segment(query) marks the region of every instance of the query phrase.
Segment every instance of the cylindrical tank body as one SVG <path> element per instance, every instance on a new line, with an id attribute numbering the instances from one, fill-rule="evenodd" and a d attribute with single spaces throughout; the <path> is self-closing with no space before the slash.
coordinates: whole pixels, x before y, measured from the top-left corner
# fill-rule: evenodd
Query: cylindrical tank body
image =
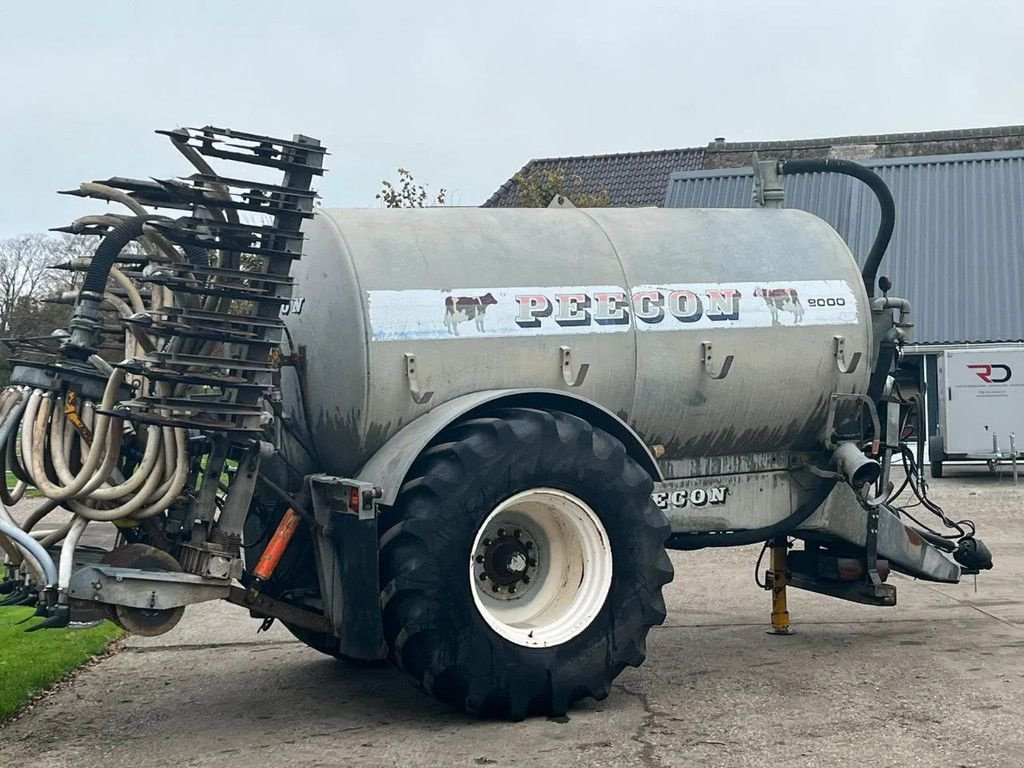
<path id="1" fill-rule="evenodd" d="M 870 371 L 871 329 L 869 303 L 854 257 L 830 225 L 804 211 L 773 209 L 456 209 L 320 210 L 307 227 L 303 258 L 292 269 L 297 282 L 287 322 L 298 345 L 305 345 L 309 413 L 325 471 L 350 475 L 402 427 L 445 400 L 479 390 L 517 388 L 561 389 L 595 401 L 624 418 L 649 446 L 663 445 L 666 459 L 814 448 L 819 445 L 832 393 L 865 392 Z M 418 388 L 434 394 L 420 405 L 411 397 L 405 355 L 414 354 Z M 863 360 L 852 373 L 841 373 L 835 357 L 836 336 L 842 337 L 847 361 L 860 351 Z M 590 366 L 580 385 L 571 389 L 563 379 L 562 347 L 570 348 L 570 381 L 584 364 Z M 730 355 L 733 363 L 724 377 L 715 379 Z M 705 342 L 711 345 L 711 363 L 705 364 Z"/>

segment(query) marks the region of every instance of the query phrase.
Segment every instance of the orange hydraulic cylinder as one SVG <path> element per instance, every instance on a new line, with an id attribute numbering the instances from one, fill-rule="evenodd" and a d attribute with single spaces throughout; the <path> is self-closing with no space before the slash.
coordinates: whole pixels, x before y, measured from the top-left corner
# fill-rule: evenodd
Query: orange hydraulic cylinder
<path id="1" fill-rule="evenodd" d="M 254 598 L 259 592 L 259 588 L 271 578 L 287 547 L 294 535 L 301 521 L 301 516 L 289 507 L 252 572 L 253 578 L 253 584 L 249 592 Z"/>

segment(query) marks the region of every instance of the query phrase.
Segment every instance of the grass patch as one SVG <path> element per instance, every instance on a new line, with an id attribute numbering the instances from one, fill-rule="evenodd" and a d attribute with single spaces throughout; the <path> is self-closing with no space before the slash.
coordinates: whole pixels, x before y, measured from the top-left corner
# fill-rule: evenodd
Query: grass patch
<path id="1" fill-rule="evenodd" d="M 95 627 L 84 629 L 49 629 L 27 634 L 25 628 L 41 618 L 19 625 L 15 623 L 35 613 L 33 608 L 21 607 L 0 607 L 0 722 L 14 713 L 34 695 L 57 682 L 95 655 L 104 651 L 111 642 L 125 633 L 115 625 L 106 621 Z"/>
<path id="2" fill-rule="evenodd" d="M 8 489 L 13 489 L 18 481 L 12 472 L 8 470 L 6 473 L 6 481 Z M 34 487 L 27 487 L 23 498 L 37 498 L 43 495 Z"/>

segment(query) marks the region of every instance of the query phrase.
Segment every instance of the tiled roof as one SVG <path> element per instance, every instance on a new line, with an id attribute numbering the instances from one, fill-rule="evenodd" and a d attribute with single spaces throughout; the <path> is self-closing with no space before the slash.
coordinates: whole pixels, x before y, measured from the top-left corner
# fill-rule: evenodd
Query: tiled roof
<path id="1" fill-rule="evenodd" d="M 973 153 L 1024 149 L 1024 125 L 938 131 L 864 135 L 781 141 L 753 142 L 731 142 L 716 139 L 703 148 L 686 148 L 604 155 L 591 155 L 531 160 L 520 172 L 526 174 L 537 171 L 561 169 L 569 178 L 579 178 L 583 192 L 593 194 L 608 193 L 610 206 L 663 206 L 670 176 L 675 172 L 749 167 L 751 153 L 757 151 L 765 158 L 785 159 L 838 157 L 860 161 L 895 158 Z M 487 207 L 515 206 L 517 202 L 517 185 L 513 178 L 503 184 L 482 206 Z"/>
<path id="2" fill-rule="evenodd" d="M 702 169 L 705 149 L 701 148 L 676 149 L 616 154 L 537 159 L 530 162 L 519 172 L 526 175 L 536 171 L 561 170 L 568 178 L 580 178 L 582 190 L 589 194 L 608 193 L 610 206 L 659 206 L 663 204 L 668 181 L 673 172 Z M 482 207 L 504 207 L 516 205 L 518 186 L 513 178 L 506 182 L 484 203 Z"/>

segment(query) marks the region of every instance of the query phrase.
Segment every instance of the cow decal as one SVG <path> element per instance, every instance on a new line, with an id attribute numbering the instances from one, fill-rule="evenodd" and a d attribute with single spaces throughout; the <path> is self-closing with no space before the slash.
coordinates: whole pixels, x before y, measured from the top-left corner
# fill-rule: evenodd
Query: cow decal
<path id="1" fill-rule="evenodd" d="M 467 297 L 456 297 L 450 296 L 445 298 L 444 321 L 445 328 L 450 335 L 459 336 L 458 325 L 463 322 L 473 320 L 477 331 L 485 331 L 484 319 L 488 307 L 498 303 L 491 292 L 479 296 Z"/>
<path id="2" fill-rule="evenodd" d="M 759 287 L 755 289 L 753 296 L 763 298 L 771 313 L 772 325 L 780 325 L 780 311 L 792 312 L 794 319 L 794 323 L 799 323 L 803 320 L 804 310 L 796 288 L 763 288 Z"/>

